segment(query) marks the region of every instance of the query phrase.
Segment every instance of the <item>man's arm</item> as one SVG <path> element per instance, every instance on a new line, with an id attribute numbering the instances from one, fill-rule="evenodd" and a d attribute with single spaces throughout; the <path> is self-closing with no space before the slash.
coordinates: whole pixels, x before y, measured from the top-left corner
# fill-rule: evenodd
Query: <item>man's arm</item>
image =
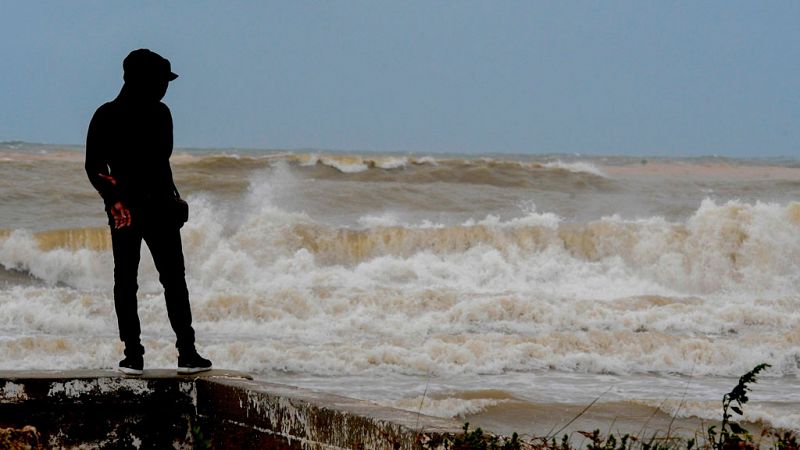
<path id="1" fill-rule="evenodd" d="M 130 212 L 119 199 L 119 192 L 117 186 L 117 181 L 109 172 L 107 153 L 109 140 L 107 139 L 108 127 L 102 106 L 92 118 L 87 135 L 85 169 L 90 182 L 100 194 L 104 201 L 106 208 L 112 215 L 115 228 L 121 228 L 131 224 L 131 216 Z"/>
<path id="2" fill-rule="evenodd" d="M 107 130 L 108 126 L 105 112 L 102 106 L 94 115 L 90 123 L 87 135 L 86 147 L 85 170 L 91 183 L 103 199 L 107 209 L 114 205 L 118 200 L 119 195 L 117 190 L 116 183 L 110 175 L 107 156 L 108 148 Z"/>

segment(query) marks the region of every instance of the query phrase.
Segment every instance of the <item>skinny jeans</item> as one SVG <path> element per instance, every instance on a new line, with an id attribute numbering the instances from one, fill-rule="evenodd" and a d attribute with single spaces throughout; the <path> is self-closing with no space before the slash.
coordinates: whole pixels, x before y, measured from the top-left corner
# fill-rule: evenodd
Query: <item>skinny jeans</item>
<path id="1" fill-rule="evenodd" d="M 114 263 L 114 301 L 121 341 L 125 343 L 125 356 L 141 356 L 145 351 L 140 341 L 141 327 L 137 309 L 138 273 L 142 240 L 147 244 L 159 275 L 159 280 L 163 287 L 168 315 L 171 326 L 176 335 L 176 346 L 180 354 L 193 352 L 195 338 L 187 286 L 185 279 L 185 269 L 179 228 L 167 215 L 166 219 L 157 219 L 157 211 L 131 210 L 132 222 L 130 226 L 114 230 L 113 221 L 109 216 Z"/>

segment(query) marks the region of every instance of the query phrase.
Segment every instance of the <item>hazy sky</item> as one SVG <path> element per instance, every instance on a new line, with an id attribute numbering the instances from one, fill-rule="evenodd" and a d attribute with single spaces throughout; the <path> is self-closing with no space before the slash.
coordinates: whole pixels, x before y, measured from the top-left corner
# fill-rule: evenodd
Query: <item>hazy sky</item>
<path id="1" fill-rule="evenodd" d="M 174 115 L 176 146 L 334 149 L 478 153 L 567 153 L 661 155 L 800 156 L 800 2 L 796 1 L 579 1 L 281 1 L 3 1 L 0 5 L 0 87 L 0 140 L 82 144 L 89 119 L 98 105 L 115 97 L 122 82 L 122 60 L 130 50 L 147 47 L 168 58 L 179 75 L 165 98 Z"/>

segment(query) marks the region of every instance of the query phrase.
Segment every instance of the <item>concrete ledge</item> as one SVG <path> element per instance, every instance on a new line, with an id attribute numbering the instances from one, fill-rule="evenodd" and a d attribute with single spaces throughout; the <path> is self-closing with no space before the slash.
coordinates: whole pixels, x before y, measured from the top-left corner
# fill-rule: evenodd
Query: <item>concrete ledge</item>
<path id="1" fill-rule="evenodd" d="M 460 432 L 461 423 L 384 407 L 368 402 L 282 385 L 257 381 L 243 373 L 216 370 L 191 376 L 179 376 L 168 370 L 150 370 L 140 377 L 129 377 L 109 371 L 30 372 L 22 371 L 0 371 L 0 428 L 21 428 L 30 424 L 38 430 L 43 445 L 50 447 L 132 448 L 191 448 L 196 442 L 196 429 L 217 448 L 365 449 L 417 449 L 422 430 L 427 440 L 439 441 L 442 436 Z"/>

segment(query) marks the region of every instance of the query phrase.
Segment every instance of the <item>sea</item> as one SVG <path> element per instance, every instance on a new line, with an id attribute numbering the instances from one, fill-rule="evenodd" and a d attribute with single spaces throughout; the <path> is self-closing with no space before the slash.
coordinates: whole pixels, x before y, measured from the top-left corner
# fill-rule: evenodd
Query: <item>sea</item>
<path id="1" fill-rule="evenodd" d="M 744 373 L 761 363 L 771 364 L 751 386 L 750 401 L 743 407 L 746 423 L 800 430 L 800 158 L 653 157 L 595 156 L 577 154 L 473 155 L 295 150 L 177 149 L 171 159 L 177 186 L 190 205 L 190 220 L 181 230 L 198 349 L 218 367 L 253 373 L 255 378 L 350 396 L 426 415 L 448 417 L 493 431 L 545 436 L 573 430 L 701 429 L 722 416 L 722 398 Z M 112 369 L 122 356 L 113 304 L 113 262 L 103 203 L 83 173 L 84 147 L 7 142 L 0 144 L 0 370 Z M 146 368 L 175 368 L 176 352 L 161 287 L 147 248 L 143 246 L 139 280 L 139 314 L 142 321 Z"/>

